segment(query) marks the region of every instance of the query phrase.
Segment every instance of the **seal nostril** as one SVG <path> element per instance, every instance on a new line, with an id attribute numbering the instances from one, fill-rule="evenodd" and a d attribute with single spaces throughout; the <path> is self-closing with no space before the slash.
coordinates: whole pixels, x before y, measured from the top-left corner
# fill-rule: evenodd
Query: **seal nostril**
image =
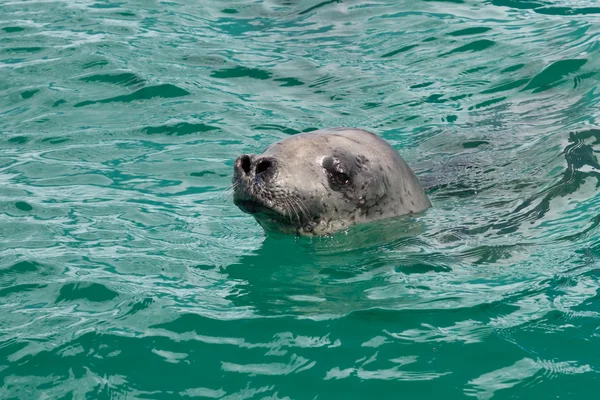
<path id="1" fill-rule="evenodd" d="M 269 169 L 271 167 L 272 163 L 271 161 L 267 160 L 263 160 L 259 162 L 256 167 L 256 173 L 257 175 L 262 173 Z"/>
<path id="2" fill-rule="evenodd" d="M 247 174 L 250 172 L 250 168 L 251 164 L 250 157 L 246 155 L 245 155 L 241 157 L 241 167 L 243 171 Z"/>

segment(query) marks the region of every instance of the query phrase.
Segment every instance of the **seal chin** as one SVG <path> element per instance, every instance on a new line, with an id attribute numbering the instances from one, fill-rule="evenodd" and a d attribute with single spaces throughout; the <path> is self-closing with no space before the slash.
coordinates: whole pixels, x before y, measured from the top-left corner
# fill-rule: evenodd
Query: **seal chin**
<path id="1" fill-rule="evenodd" d="M 301 220 L 297 219 L 295 214 L 290 210 L 279 210 L 276 206 L 272 206 L 256 198 L 245 197 L 235 199 L 234 202 L 243 212 L 251 214 L 264 229 L 270 231 L 275 231 L 289 234 L 290 233 L 300 235 L 310 231 L 310 226 L 305 226 Z"/>
<path id="2" fill-rule="evenodd" d="M 268 207 L 263 203 L 252 199 L 244 199 L 235 201 L 235 203 L 242 211 L 252 215 L 261 213 L 272 212 L 272 209 Z"/>
<path id="3" fill-rule="evenodd" d="M 267 219 L 276 221 L 281 222 L 286 222 L 285 214 L 274 207 L 270 205 L 266 202 L 259 199 L 245 196 L 243 197 L 234 199 L 234 203 L 244 212 L 253 215 L 257 219 Z"/>

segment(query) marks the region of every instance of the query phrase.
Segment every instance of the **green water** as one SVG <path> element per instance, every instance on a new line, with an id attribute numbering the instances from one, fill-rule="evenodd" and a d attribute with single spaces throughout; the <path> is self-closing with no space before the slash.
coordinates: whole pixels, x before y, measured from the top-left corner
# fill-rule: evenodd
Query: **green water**
<path id="1" fill-rule="evenodd" d="M 355 399 L 500 399 L 595 398 L 600 386 L 600 163 L 600 89 L 600 7 L 595 0 L 333 1 L 308 0 L 168 1 L 35 1 L 3 0 L 0 11 L 0 399 L 84 398 Z M 434 208 L 414 220 L 361 226 L 328 238 L 267 237 L 255 221 L 232 205 L 230 188 L 233 160 L 241 153 L 258 152 L 272 142 L 303 131 L 334 126 L 364 127 L 396 146 L 429 188 Z"/>

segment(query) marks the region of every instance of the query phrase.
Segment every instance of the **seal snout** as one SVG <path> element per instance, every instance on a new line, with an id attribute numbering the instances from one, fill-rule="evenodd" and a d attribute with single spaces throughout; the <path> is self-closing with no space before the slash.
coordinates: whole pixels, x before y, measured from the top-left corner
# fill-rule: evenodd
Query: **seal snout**
<path id="1" fill-rule="evenodd" d="M 235 162 L 234 167 L 235 173 L 239 176 L 254 180 L 260 180 L 264 181 L 273 177 L 277 169 L 277 162 L 275 158 L 271 157 L 262 157 L 245 154 L 238 157 Z"/>
<path id="2" fill-rule="evenodd" d="M 270 157 L 251 154 L 243 154 L 237 158 L 234 164 L 234 175 L 233 179 L 234 197 L 234 203 L 244 211 L 253 214 L 261 212 L 267 212 L 273 205 L 275 186 L 275 179 L 279 163 L 274 157 Z"/>

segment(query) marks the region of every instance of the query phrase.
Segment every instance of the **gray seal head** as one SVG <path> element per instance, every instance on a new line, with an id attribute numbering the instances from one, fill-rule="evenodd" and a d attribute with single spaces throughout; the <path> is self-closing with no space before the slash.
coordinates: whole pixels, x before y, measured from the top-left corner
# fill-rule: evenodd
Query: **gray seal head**
<path id="1" fill-rule="evenodd" d="M 299 235 L 327 235 L 355 224 L 389 217 L 422 212 L 432 205 L 417 177 L 397 151 L 381 138 L 365 130 L 345 128 L 319 130 L 292 136 L 271 145 L 260 155 L 243 154 L 235 160 L 233 179 L 233 202 L 243 211 L 252 215 L 265 230 L 272 230 Z"/>

